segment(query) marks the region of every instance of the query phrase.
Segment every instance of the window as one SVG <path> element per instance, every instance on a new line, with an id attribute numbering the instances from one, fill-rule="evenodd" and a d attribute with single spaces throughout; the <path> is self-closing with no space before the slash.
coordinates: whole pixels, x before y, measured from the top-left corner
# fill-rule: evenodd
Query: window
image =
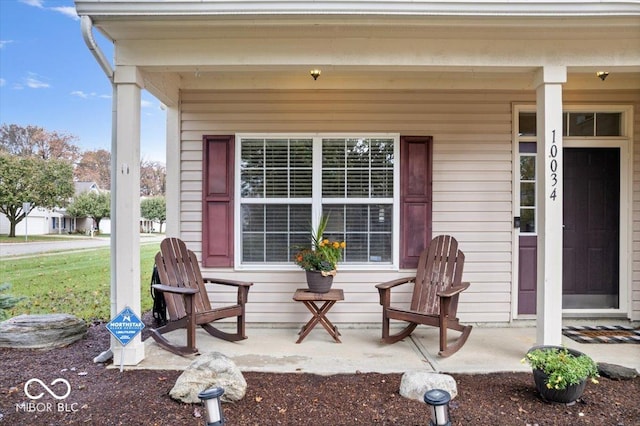
<path id="1" fill-rule="evenodd" d="M 590 137 L 622 136 L 622 113 L 618 112 L 569 112 L 563 114 L 563 136 Z"/>
<path id="2" fill-rule="evenodd" d="M 536 147 L 536 143 L 526 142 L 520 142 L 520 232 L 523 233 L 535 233 L 536 215 L 536 155 L 535 151 Z"/>
<path id="3" fill-rule="evenodd" d="M 238 234 L 240 262 L 243 266 L 290 263 L 297 246 L 309 246 L 311 225 L 324 213 L 330 217 L 325 235 L 329 238 L 347 241 L 342 264 L 361 265 L 393 265 L 395 261 L 397 228 L 396 211 L 398 188 L 397 154 L 399 147 L 398 136 L 382 135 L 342 136 L 269 136 L 237 135 L 237 143 L 240 161 L 238 192 L 239 218 Z"/>

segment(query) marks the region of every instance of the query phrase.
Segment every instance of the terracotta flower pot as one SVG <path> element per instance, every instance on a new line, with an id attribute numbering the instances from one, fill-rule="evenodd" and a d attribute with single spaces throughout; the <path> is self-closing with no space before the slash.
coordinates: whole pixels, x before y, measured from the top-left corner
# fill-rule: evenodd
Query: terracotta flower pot
<path id="1" fill-rule="evenodd" d="M 333 279 L 333 275 L 329 275 L 323 276 L 320 271 L 306 271 L 307 284 L 310 291 L 317 293 L 326 293 L 330 291 L 332 285 Z"/>

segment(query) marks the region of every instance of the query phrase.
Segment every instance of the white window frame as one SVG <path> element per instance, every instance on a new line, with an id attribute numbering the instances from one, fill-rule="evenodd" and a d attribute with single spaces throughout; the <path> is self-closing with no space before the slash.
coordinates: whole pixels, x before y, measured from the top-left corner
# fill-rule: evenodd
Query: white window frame
<path id="1" fill-rule="evenodd" d="M 234 173 L 234 264 L 235 270 L 254 271 L 289 271 L 301 270 L 294 262 L 278 264 L 242 264 L 242 255 L 241 198 L 241 167 L 240 167 L 242 140 L 254 138 L 268 139 L 287 138 L 313 139 L 313 187 L 311 200 L 312 208 L 312 218 L 314 230 L 320 218 L 323 201 L 328 204 L 334 202 L 341 204 L 361 204 L 363 199 L 353 198 L 322 198 L 321 188 L 322 180 L 322 139 L 331 138 L 364 138 L 368 139 L 385 138 L 393 139 L 394 143 L 393 197 L 376 199 L 383 203 L 392 203 L 393 218 L 392 229 L 392 262 L 385 264 L 353 264 L 339 263 L 340 271 L 350 271 L 375 270 L 386 271 L 399 269 L 400 225 L 400 135 L 396 133 L 354 133 L 240 133 L 235 135 L 235 151 L 236 165 Z M 295 203 L 297 199 L 283 198 L 269 198 L 269 202 Z M 247 203 L 263 204 L 267 198 L 251 198 Z"/>

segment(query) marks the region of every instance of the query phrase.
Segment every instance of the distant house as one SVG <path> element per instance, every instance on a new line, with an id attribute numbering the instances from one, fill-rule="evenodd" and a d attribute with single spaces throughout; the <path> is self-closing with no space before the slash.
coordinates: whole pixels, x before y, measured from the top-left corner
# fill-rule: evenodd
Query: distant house
<path id="1" fill-rule="evenodd" d="M 61 224 L 70 224 L 64 218 L 63 214 L 59 211 L 36 207 L 30 211 L 26 218 L 16 224 L 15 232 L 16 236 L 33 235 L 42 235 L 54 233 L 59 233 L 54 229 Z M 8 234 L 10 230 L 10 221 L 4 214 L 0 214 L 0 234 Z"/>
<path id="2" fill-rule="evenodd" d="M 31 210 L 25 219 L 20 222 L 16 225 L 16 236 L 21 235 L 32 235 L 65 234 L 72 233 L 77 231 L 82 232 L 87 231 L 93 228 L 93 218 L 73 218 L 68 215 L 65 207 L 58 207 L 51 209 L 38 207 Z M 87 192 L 100 192 L 101 190 L 95 182 L 74 182 L 75 189 L 74 196 Z M 0 215 L 0 234 L 8 234 L 10 225 L 9 221 L 5 215 Z M 101 222 L 101 232 L 106 233 L 110 233 L 110 220 L 106 219 Z M 73 198 L 68 201 L 72 202 Z"/>

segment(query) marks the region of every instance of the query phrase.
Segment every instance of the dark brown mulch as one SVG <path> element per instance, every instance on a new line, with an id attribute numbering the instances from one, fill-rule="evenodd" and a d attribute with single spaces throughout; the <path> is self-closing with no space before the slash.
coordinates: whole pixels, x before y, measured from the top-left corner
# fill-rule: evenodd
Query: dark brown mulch
<path id="1" fill-rule="evenodd" d="M 91 327 L 86 338 L 65 348 L 45 351 L 0 349 L 0 425 L 66 425 L 70 424 L 121 425 L 204 425 L 201 406 L 178 403 L 169 398 L 168 393 L 180 373 L 176 371 L 121 371 L 93 363 L 92 359 L 108 346 L 109 335 L 102 323 Z M 223 405 L 226 425 L 428 425 L 428 412 L 424 403 L 403 398 L 398 394 L 401 374 L 360 374 L 325 376 L 301 374 L 244 373 L 248 385 L 246 397 L 241 402 Z M 450 411 L 453 425 L 640 425 L 640 378 L 624 382 L 604 379 L 597 385 L 589 384 L 582 399 L 572 406 L 543 403 L 536 393 L 530 373 L 502 373 L 483 375 L 455 375 L 459 394 L 451 404 Z M 47 393 L 31 407 L 19 405 L 30 401 L 24 392 L 25 382 L 36 377 L 49 386 L 56 378 L 66 378 L 72 386 L 71 394 L 65 400 L 57 401 Z M 53 390 L 63 393 L 63 384 L 51 385 Z"/>

